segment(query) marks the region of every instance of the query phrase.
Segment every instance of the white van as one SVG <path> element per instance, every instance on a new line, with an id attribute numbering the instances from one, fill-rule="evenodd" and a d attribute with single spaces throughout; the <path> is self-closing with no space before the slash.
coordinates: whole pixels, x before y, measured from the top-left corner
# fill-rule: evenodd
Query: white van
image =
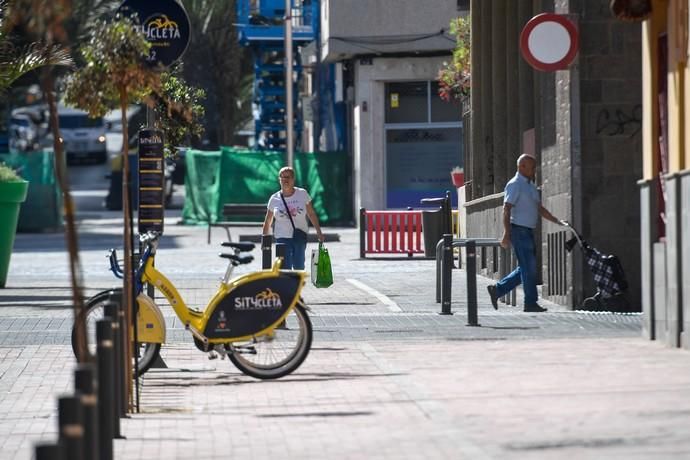
<path id="1" fill-rule="evenodd" d="M 106 138 L 106 125 L 105 121 L 102 117 L 96 118 L 90 118 L 86 112 L 76 109 L 59 106 L 58 111 L 59 126 L 64 150 L 68 161 L 80 159 L 93 159 L 100 163 L 104 163 L 107 159 Z"/>

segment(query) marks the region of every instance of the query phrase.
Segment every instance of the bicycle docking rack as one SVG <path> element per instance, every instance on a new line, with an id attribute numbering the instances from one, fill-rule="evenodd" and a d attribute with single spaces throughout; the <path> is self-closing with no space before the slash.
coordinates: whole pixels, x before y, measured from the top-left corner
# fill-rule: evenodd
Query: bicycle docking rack
<path id="1" fill-rule="evenodd" d="M 272 235 L 262 235 L 261 240 L 262 262 L 262 269 L 266 270 L 267 269 L 271 269 L 272 263 L 272 239 L 273 241 Z"/>
<path id="2" fill-rule="evenodd" d="M 276 258 L 280 257 L 284 259 L 285 261 L 286 251 L 286 245 L 283 243 L 276 243 Z"/>
<path id="3" fill-rule="evenodd" d="M 441 315 L 453 315 L 451 308 L 452 276 L 453 262 L 453 249 L 465 247 L 466 251 L 466 267 L 467 311 L 468 321 L 467 326 L 479 326 L 477 308 L 476 263 L 476 247 L 493 247 L 500 246 L 499 240 L 490 238 L 473 238 L 453 239 L 453 235 L 446 233 L 436 246 L 436 302 L 441 304 Z"/>

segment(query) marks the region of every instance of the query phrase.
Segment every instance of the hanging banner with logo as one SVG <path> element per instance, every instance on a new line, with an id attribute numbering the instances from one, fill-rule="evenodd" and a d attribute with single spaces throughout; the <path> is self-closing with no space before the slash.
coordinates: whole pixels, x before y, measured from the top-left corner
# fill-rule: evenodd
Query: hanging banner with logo
<path id="1" fill-rule="evenodd" d="M 159 66 L 168 67 L 183 55 L 188 45 L 191 35 L 191 27 L 188 15 L 181 3 L 175 0 L 125 0 L 118 10 L 125 15 L 138 15 L 138 28 L 152 45 L 147 61 L 153 66 Z"/>
<path id="2" fill-rule="evenodd" d="M 143 234 L 149 231 L 163 232 L 164 212 L 164 167 L 163 134 L 161 130 L 147 128 L 139 131 L 138 166 L 139 201 L 138 206 L 138 234 Z"/>

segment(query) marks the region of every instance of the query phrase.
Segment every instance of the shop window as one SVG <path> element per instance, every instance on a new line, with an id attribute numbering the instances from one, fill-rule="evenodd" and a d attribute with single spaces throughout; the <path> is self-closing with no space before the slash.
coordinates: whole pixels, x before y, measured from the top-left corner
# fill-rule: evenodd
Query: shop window
<path id="1" fill-rule="evenodd" d="M 462 128 L 391 129 L 386 130 L 386 160 L 387 208 L 418 207 L 422 198 L 443 196 L 446 190 L 452 188 L 450 181 L 450 172 L 453 167 L 462 165 Z"/>

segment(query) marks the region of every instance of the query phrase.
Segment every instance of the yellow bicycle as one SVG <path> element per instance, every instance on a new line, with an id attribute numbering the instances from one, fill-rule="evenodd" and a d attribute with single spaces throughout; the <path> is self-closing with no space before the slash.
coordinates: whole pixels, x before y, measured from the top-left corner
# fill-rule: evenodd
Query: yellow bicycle
<path id="1" fill-rule="evenodd" d="M 259 379 L 275 379 L 291 373 L 301 365 L 310 351 L 313 334 L 312 326 L 300 294 L 305 282 L 305 271 L 280 270 L 282 259 L 276 259 L 271 269 L 248 273 L 231 279 L 234 267 L 253 261 L 252 255 L 241 256 L 241 252 L 253 250 L 255 244 L 247 242 L 224 242 L 223 246 L 233 248 L 233 254 L 219 254 L 228 260 L 228 267 L 220 286 L 203 311 L 188 308 L 172 282 L 153 266 L 160 234 L 150 232 L 140 236 L 144 250 L 135 273 L 135 291 L 138 305 L 137 326 L 139 349 L 138 376 L 147 371 L 156 360 L 166 337 L 166 327 L 162 312 L 153 299 L 144 293 L 144 285 L 149 284 L 163 294 L 186 329 L 192 334 L 196 347 L 213 358 L 226 356 L 243 373 Z M 95 354 L 95 322 L 103 317 L 105 303 L 113 301 L 122 303 L 122 289 L 102 291 L 90 298 L 84 307 L 89 353 Z M 115 250 L 110 250 L 111 271 L 118 277 L 122 277 Z M 72 345 L 76 355 L 76 334 L 73 326 Z"/>

